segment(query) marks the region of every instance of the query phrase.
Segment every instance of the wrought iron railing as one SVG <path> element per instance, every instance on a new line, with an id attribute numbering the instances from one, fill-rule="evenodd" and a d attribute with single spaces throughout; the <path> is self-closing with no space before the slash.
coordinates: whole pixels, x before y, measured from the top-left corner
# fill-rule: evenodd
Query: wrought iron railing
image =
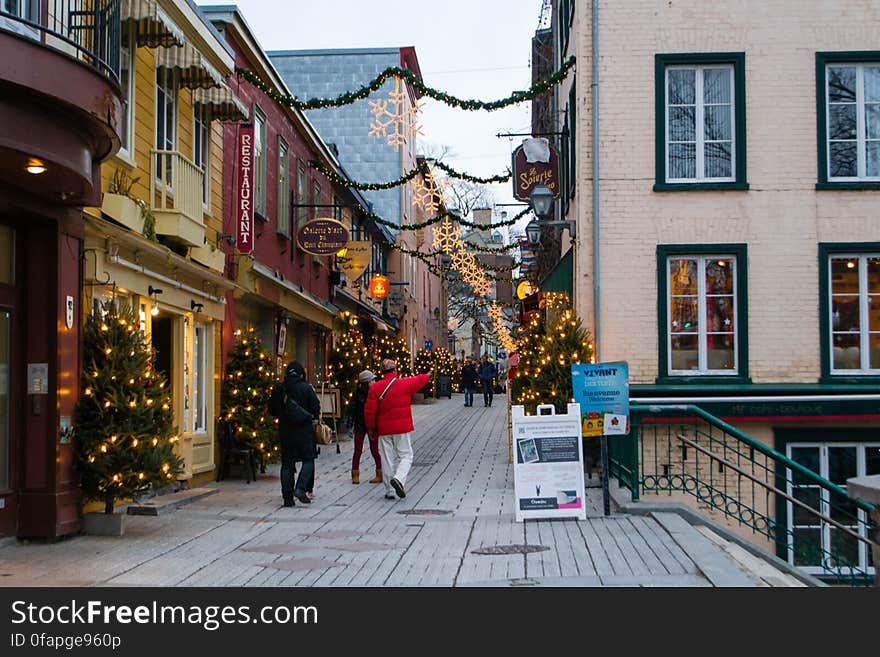
<path id="1" fill-rule="evenodd" d="M 115 82 L 119 83 L 120 51 L 120 0 L 4 0 L 0 5 L 0 28 L 35 40 L 84 62 Z"/>
<path id="2" fill-rule="evenodd" d="M 873 580 L 871 554 L 872 540 L 875 536 L 869 515 L 873 507 L 864 501 L 850 498 L 844 489 L 696 406 L 690 405 L 633 405 L 630 435 L 610 442 L 610 475 L 631 492 L 635 501 L 649 494 L 690 497 L 712 513 L 720 514 L 734 530 L 751 534 L 761 546 L 775 551 L 781 558 L 811 574 L 852 584 L 870 584 Z"/>

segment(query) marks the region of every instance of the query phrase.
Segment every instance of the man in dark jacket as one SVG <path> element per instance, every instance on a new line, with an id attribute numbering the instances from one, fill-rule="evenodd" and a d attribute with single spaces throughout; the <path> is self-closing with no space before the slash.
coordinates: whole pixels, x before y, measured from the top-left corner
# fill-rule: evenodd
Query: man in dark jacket
<path id="1" fill-rule="evenodd" d="M 280 477 L 284 507 L 294 507 L 294 497 L 307 504 L 311 502 L 306 492 L 311 488 L 314 477 L 314 460 L 317 454 L 312 419 L 320 416 L 320 403 L 314 389 L 305 379 L 305 370 L 302 364 L 296 361 L 289 364 L 286 369 L 284 384 L 286 396 L 284 412 L 279 419 L 279 440 L 281 448 L 281 468 Z M 299 476 L 294 487 L 295 464 L 298 460 L 302 462 Z"/>
<path id="2" fill-rule="evenodd" d="M 482 357 L 482 361 L 478 369 L 478 376 L 482 384 L 484 399 L 484 406 L 491 407 L 493 396 L 493 390 L 494 380 L 497 375 L 497 370 L 495 364 L 488 360 L 488 357 L 485 353 Z"/>
<path id="3" fill-rule="evenodd" d="M 473 406 L 473 400 L 474 390 L 476 386 L 477 378 L 477 372 L 470 358 L 466 358 L 464 365 L 461 371 L 461 382 L 464 395 L 464 407 Z"/>

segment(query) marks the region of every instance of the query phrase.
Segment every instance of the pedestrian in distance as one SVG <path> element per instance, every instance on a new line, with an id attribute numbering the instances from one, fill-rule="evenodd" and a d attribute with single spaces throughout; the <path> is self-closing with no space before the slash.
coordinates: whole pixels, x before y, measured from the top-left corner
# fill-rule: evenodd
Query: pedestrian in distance
<path id="1" fill-rule="evenodd" d="M 497 370 L 495 364 L 489 360 L 485 353 L 481 358 L 481 362 L 477 372 L 482 385 L 485 407 L 492 407 L 494 381 L 497 375 Z"/>
<path id="2" fill-rule="evenodd" d="M 371 386 L 365 403 L 364 416 L 366 424 L 379 439 L 381 457 L 383 464 L 383 482 L 385 486 L 385 499 L 394 499 L 395 494 L 400 498 L 404 498 L 406 479 L 413 462 L 413 450 L 411 440 L 411 434 L 414 429 L 411 406 L 413 395 L 421 389 L 431 380 L 432 372 L 425 373 L 410 377 L 398 377 L 396 361 L 387 358 L 382 365 L 382 379 Z"/>
<path id="3" fill-rule="evenodd" d="M 473 406 L 473 401 L 474 391 L 478 379 L 475 367 L 470 358 L 466 358 L 461 371 L 461 383 L 464 394 L 464 406 L 469 407 Z"/>
<path id="4" fill-rule="evenodd" d="M 283 409 L 279 416 L 279 440 L 281 448 L 281 470 L 280 475 L 283 503 L 286 508 L 295 506 L 294 498 L 305 504 L 310 504 L 311 500 L 307 493 L 311 491 L 314 483 L 315 459 L 317 455 L 313 424 L 313 419 L 320 417 L 320 403 L 314 389 L 306 380 L 305 369 L 301 363 L 294 361 L 287 366 L 283 383 L 283 390 L 285 394 Z M 294 483 L 297 461 L 301 462 L 300 472 Z"/>
<path id="5" fill-rule="evenodd" d="M 352 460 L 352 484 L 359 484 L 359 467 L 365 434 L 368 438 L 370 451 L 374 460 L 376 468 L 375 476 L 368 483 L 382 483 L 382 466 L 378 446 L 378 438 L 374 432 L 369 431 L 364 418 L 364 408 L 370 387 L 376 377 L 370 370 L 364 370 L 358 376 L 358 384 L 354 394 L 353 411 L 354 450 Z"/>

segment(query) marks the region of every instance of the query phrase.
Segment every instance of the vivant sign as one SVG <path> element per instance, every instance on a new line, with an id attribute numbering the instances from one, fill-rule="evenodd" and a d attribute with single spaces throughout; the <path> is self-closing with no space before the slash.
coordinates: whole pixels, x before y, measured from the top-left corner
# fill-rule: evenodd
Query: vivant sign
<path id="1" fill-rule="evenodd" d="M 239 126 L 238 135 L 237 163 L 238 169 L 238 189 L 235 214 L 237 226 L 237 249 L 242 254 L 250 254 L 253 250 L 253 173 L 253 152 L 254 126 L 250 124 L 243 124 Z"/>

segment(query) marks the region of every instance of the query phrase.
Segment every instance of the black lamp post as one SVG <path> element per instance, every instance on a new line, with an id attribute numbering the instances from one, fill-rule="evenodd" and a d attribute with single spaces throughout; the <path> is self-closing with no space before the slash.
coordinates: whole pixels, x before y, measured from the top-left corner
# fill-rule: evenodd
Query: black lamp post
<path id="1" fill-rule="evenodd" d="M 533 244 L 537 244 L 540 242 L 541 232 L 541 225 L 537 220 L 533 220 L 526 226 L 525 230 L 528 241 Z"/>
<path id="2" fill-rule="evenodd" d="M 545 184 L 539 183 L 534 187 L 530 197 L 530 202 L 533 211 L 540 221 L 547 221 L 553 214 L 554 193 Z"/>

